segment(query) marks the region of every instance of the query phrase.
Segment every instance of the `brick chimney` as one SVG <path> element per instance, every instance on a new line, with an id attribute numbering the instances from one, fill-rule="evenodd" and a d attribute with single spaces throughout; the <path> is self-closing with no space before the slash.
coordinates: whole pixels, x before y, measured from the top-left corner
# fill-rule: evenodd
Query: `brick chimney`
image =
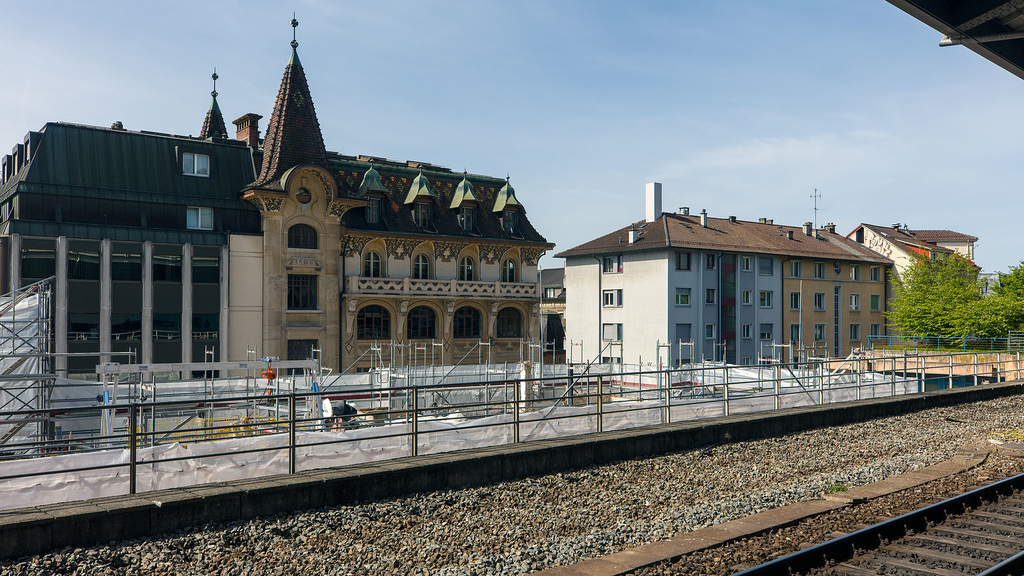
<path id="1" fill-rule="evenodd" d="M 258 146 L 259 142 L 259 131 L 258 122 L 263 116 L 253 113 L 248 113 L 232 122 L 236 127 L 236 139 L 245 142 L 251 146 Z"/>

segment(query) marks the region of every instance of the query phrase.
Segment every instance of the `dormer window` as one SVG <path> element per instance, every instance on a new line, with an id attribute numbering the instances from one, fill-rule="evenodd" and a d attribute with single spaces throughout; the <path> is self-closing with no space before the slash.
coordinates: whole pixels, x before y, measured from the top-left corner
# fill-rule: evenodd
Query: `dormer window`
<path id="1" fill-rule="evenodd" d="M 518 235 L 518 230 L 517 211 L 513 210 L 503 210 L 502 222 L 503 228 L 506 233 L 510 235 Z"/>
<path id="2" fill-rule="evenodd" d="M 210 157 L 204 154 L 190 153 L 182 153 L 182 173 L 186 175 L 208 177 L 210 173 Z"/>
<path id="3" fill-rule="evenodd" d="M 429 202 L 416 202 L 414 210 L 414 215 L 415 223 L 421 228 L 428 228 L 430 225 L 430 218 L 431 214 Z"/>
<path id="4" fill-rule="evenodd" d="M 382 198 L 375 197 L 368 198 L 365 212 L 366 222 L 369 224 L 378 224 L 381 220 L 382 205 L 383 201 Z"/>
<path id="5" fill-rule="evenodd" d="M 472 232 L 476 227 L 476 209 L 472 206 L 463 206 L 460 210 L 460 224 L 463 231 Z"/>

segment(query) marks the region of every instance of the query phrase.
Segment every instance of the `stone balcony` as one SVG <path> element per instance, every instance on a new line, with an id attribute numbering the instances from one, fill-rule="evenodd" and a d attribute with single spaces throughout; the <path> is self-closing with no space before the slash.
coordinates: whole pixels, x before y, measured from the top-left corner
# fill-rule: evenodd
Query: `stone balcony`
<path id="1" fill-rule="evenodd" d="M 395 278 L 373 278 L 350 276 L 345 279 L 345 294 L 353 296 L 383 296 L 412 297 L 420 296 L 431 297 L 477 297 L 503 299 L 539 299 L 538 284 L 526 282 L 497 282 Z"/>

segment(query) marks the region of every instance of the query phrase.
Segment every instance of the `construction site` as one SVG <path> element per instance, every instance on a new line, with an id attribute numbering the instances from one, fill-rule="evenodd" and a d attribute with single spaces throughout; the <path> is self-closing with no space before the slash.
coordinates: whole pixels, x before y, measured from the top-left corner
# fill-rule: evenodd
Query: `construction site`
<path id="1" fill-rule="evenodd" d="M 705 361 L 666 368 L 660 358 L 649 364 L 602 363 L 570 356 L 565 364 L 544 365 L 539 344 L 522 342 L 520 362 L 487 363 L 486 344 L 475 347 L 475 364 L 442 365 L 430 362 L 430 351 L 385 342 L 371 347 L 372 367 L 366 372 L 334 374 L 313 357 L 302 361 L 259 357 L 256 350 L 238 361 L 140 365 L 127 353 L 121 362 L 97 363 L 94 379 L 71 379 L 53 372 L 51 286 L 46 280 L 7 295 L 0 302 L 0 367 L 0 507 L 9 508 L 240 479 L 417 455 L 760 411 L 931 391 L 1021 377 L 1019 352 L 964 354 L 898 350 L 863 350 L 843 359 L 808 356 L 800 363 L 769 361 L 751 367 Z"/>

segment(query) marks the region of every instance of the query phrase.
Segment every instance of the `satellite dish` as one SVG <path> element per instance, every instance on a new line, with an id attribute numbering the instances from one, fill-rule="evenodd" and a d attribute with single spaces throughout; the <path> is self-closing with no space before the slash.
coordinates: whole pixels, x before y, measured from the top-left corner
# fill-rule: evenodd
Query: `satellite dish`
<path id="1" fill-rule="evenodd" d="M 329 418 L 333 417 L 333 406 L 331 402 L 327 397 L 322 400 L 322 410 L 324 418 Z"/>

